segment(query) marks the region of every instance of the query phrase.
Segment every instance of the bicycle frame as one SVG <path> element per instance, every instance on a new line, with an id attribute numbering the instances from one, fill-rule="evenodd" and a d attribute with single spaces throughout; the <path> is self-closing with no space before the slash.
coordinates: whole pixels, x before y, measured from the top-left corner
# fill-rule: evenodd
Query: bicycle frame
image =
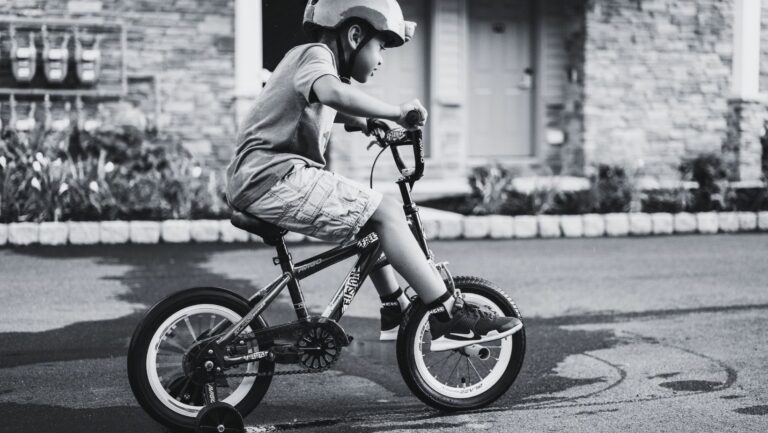
<path id="1" fill-rule="evenodd" d="M 389 264 L 383 256 L 378 234 L 369 231 L 365 236 L 304 260 L 294 265 L 290 254 L 282 237 L 275 246 L 277 253 L 276 264 L 280 264 L 283 274 L 249 298 L 249 304 L 253 305 L 249 313 L 236 323 L 231 325 L 215 343 L 220 346 L 228 344 L 260 314 L 264 311 L 287 285 L 298 320 L 307 319 L 309 315 L 304 302 L 304 297 L 300 287 L 299 281 L 328 267 L 355 255 L 359 255 L 357 262 L 349 272 L 321 316 L 336 321 L 343 316 L 365 280 L 373 271 Z M 431 260 L 433 256 L 427 245 L 418 209 L 414 203 L 405 177 L 397 181 L 404 203 L 403 207 L 413 233 L 427 258 Z M 218 334 L 218 330 L 214 328 L 212 335 Z"/>

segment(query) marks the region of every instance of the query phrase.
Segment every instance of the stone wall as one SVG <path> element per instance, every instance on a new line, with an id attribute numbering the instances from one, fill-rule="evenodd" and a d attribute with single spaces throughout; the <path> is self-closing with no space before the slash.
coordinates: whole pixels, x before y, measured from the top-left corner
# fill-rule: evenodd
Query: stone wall
<path id="1" fill-rule="evenodd" d="M 562 103 L 553 105 L 548 102 L 546 113 L 546 126 L 560 129 L 565 132 L 565 141 L 560 145 L 548 146 L 545 155 L 547 164 L 555 174 L 568 175 L 584 175 L 584 119 L 583 106 L 585 97 L 584 90 L 584 78 L 586 25 L 585 16 L 586 0 L 574 0 L 566 3 L 557 2 L 550 10 L 558 11 L 560 20 L 557 24 L 561 31 L 561 41 L 556 41 L 563 46 L 565 60 L 564 69 L 561 73 L 568 75 L 564 82 Z M 546 142 L 541 144 L 546 147 Z"/>
<path id="2" fill-rule="evenodd" d="M 749 100 L 731 99 L 728 103 L 728 129 L 727 140 L 723 147 L 723 159 L 726 165 L 730 179 L 736 181 L 759 181 L 763 175 L 763 161 L 761 137 L 768 114 L 765 100 Z"/>
<path id="3" fill-rule="evenodd" d="M 223 164 L 231 158 L 235 129 L 233 96 L 234 82 L 234 0 L 179 0 L 173 1 L 151 0 L 16 0 L 9 2 L 0 2 L 0 15 L 45 19 L 52 18 L 84 19 L 111 22 L 118 20 L 124 22 L 127 28 L 126 60 L 130 89 L 127 101 L 140 106 L 148 116 L 163 131 L 179 135 L 189 149 L 213 164 Z M 155 101 L 158 109 L 156 117 Z"/>
<path id="4" fill-rule="evenodd" d="M 586 163 L 621 163 L 633 168 L 641 167 L 649 175 L 673 176 L 682 157 L 703 152 L 720 152 L 726 137 L 727 98 L 729 93 L 732 46 L 732 1 L 706 0 L 591 0 L 586 11 L 586 32 L 584 76 L 584 118 L 585 126 L 584 151 Z"/>

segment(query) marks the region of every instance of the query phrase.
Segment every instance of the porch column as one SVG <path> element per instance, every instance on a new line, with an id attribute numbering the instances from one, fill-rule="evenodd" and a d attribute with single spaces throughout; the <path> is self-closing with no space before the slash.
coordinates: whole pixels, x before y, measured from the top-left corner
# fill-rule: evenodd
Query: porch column
<path id="1" fill-rule="evenodd" d="M 236 118 L 239 125 L 251 103 L 260 92 L 262 87 L 263 47 L 262 22 L 262 0 L 236 0 L 235 5 L 235 100 Z"/>
<path id="2" fill-rule="evenodd" d="M 732 68 L 732 96 L 728 101 L 727 123 L 728 127 L 727 139 L 723 147 L 723 156 L 729 171 L 730 179 L 736 181 L 756 181 L 760 179 L 762 172 L 761 164 L 762 150 L 760 139 L 766 119 L 765 99 L 759 93 L 761 18 L 761 0 L 736 0 L 734 6 L 734 52 Z"/>

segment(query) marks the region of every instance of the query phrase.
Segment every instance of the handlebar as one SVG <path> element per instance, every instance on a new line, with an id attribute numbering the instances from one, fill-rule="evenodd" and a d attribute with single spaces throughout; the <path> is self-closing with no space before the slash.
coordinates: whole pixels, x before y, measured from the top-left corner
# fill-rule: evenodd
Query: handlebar
<path id="1" fill-rule="evenodd" d="M 392 152 L 395 163 L 402 176 L 404 181 L 407 181 L 412 187 L 415 182 L 423 177 L 425 163 L 424 162 L 423 134 L 420 129 L 412 130 L 407 130 L 402 128 L 392 129 L 382 122 L 378 122 L 375 128 L 371 128 L 373 122 L 370 118 L 368 122 L 370 134 L 374 135 L 379 145 L 383 148 L 389 147 Z M 412 145 L 415 162 L 415 168 L 408 168 L 401 156 L 398 147 L 406 145 Z M 416 126 L 423 121 L 421 114 L 418 110 L 411 110 L 406 115 L 406 122 L 410 125 Z M 362 128 L 358 127 L 345 126 L 345 130 L 349 132 L 362 131 Z"/>

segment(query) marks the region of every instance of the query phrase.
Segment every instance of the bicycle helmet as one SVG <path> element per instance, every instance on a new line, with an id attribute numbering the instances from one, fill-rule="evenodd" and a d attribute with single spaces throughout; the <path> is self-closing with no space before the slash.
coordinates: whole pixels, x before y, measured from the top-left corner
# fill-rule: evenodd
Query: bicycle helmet
<path id="1" fill-rule="evenodd" d="M 409 41 L 414 35 L 416 23 L 404 20 L 401 8 L 396 0 L 310 0 L 306 7 L 303 20 L 303 29 L 311 36 L 318 27 L 335 30 L 348 20 L 355 18 L 367 21 L 376 32 L 385 35 L 385 46 L 389 48 L 398 47 Z M 357 47 L 350 55 L 349 62 L 345 59 L 342 52 L 341 35 L 337 33 L 337 41 L 341 76 L 348 79 L 350 77 L 357 54 L 374 36 L 374 34 L 367 34 Z"/>

